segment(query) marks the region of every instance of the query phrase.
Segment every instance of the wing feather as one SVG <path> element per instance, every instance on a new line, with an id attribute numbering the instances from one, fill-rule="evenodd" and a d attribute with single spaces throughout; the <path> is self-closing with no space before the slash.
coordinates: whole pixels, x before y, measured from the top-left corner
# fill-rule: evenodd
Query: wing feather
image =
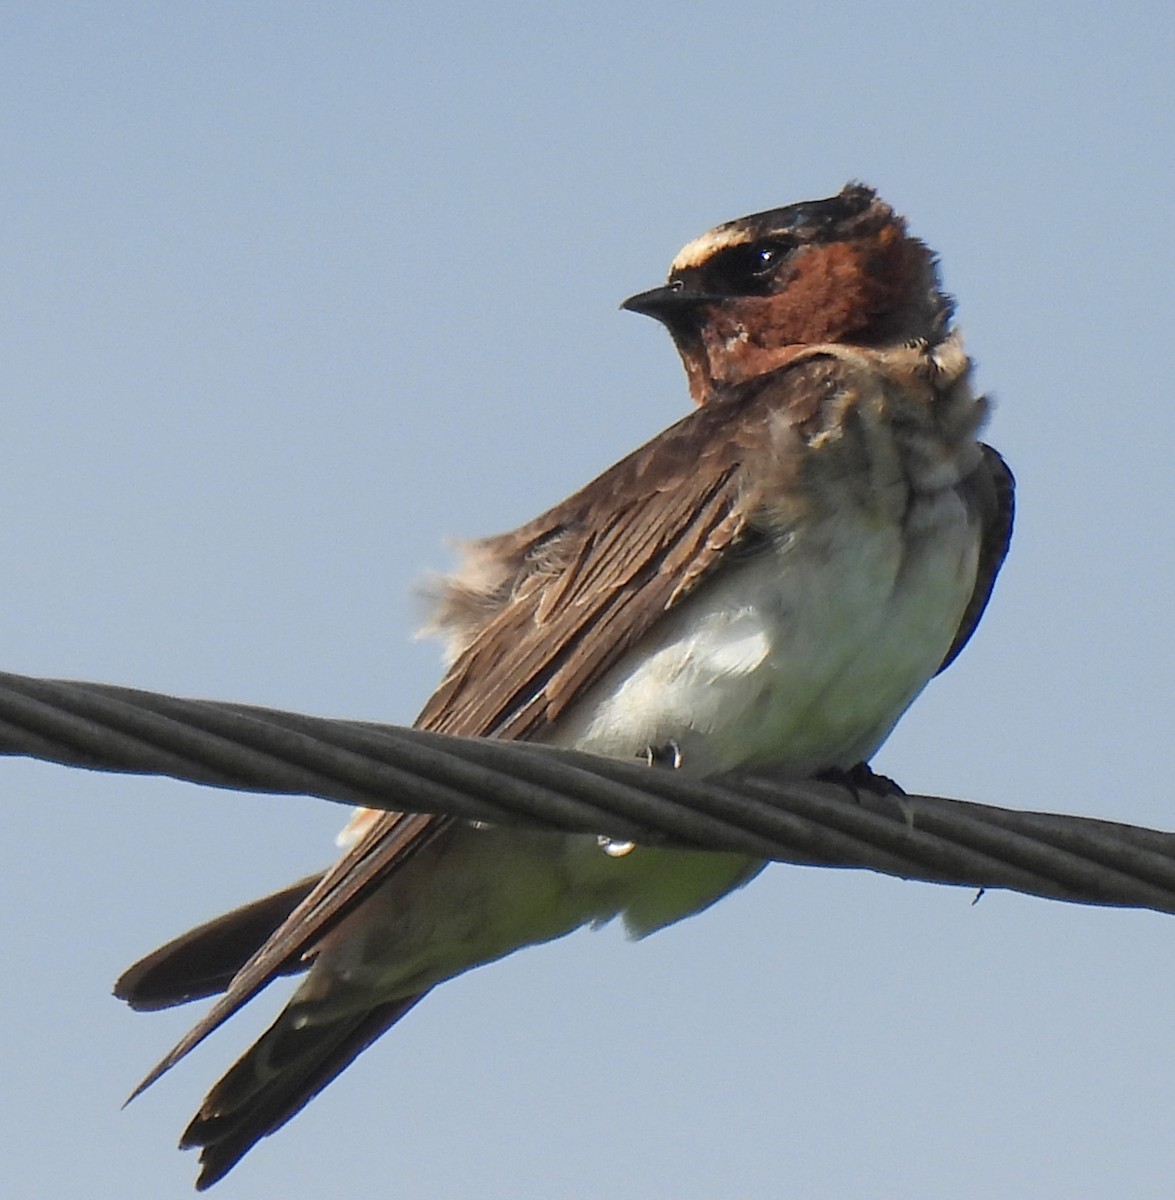
<path id="1" fill-rule="evenodd" d="M 1015 502 L 1014 498 L 1015 482 L 1012 473 L 996 450 L 984 444 L 981 448 L 983 457 L 980 465 L 964 483 L 969 499 L 980 511 L 983 529 L 973 594 L 965 610 L 953 642 L 936 674 L 946 670 L 960 653 L 974 632 L 990 599 L 996 578 L 1007 554 L 1013 529 Z"/>

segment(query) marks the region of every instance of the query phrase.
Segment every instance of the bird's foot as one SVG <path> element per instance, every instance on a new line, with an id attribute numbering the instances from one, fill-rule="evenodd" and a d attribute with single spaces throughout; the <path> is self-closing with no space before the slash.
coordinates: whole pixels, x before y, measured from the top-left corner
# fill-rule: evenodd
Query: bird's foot
<path id="1" fill-rule="evenodd" d="M 675 739 L 670 739 L 659 746 L 646 746 L 643 752 L 637 757 L 643 757 L 647 765 L 651 767 L 655 766 L 666 767 L 677 769 L 681 767 L 683 758 L 680 746 Z"/>

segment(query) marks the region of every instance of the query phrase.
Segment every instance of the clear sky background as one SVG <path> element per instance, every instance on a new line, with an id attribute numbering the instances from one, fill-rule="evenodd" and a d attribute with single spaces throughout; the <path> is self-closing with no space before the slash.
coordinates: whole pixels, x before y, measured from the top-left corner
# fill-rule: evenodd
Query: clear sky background
<path id="1" fill-rule="evenodd" d="M 1134 4 L 476 3 L 6 4 L 0 12 L 0 352 L 4 368 L 0 412 L 0 667 L 341 716 L 409 722 L 440 675 L 436 648 L 409 640 L 421 612 L 413 581 L 449 562 L 443 539 L 508 529 L 558 500 L 687 410 L 684 379 L 664 331 L 616 303 L 659 282 L 678 247 L 719 220 L 835 191 L 850 177 L 873 182 L 937 251 L 995 413 L 989 434 L 1018 474 L 1021 504 L 1013 550 L 983 627 L 959 662 L 920 699 L 876 760 L 908 788 L 1172 828 L 1175 361 L 1172 230 L 1175 9 L 1165 0 Z M 221 1185 L 220 1200 L 358 1195 L 438 1200 L 606 1197 L 613 1200 L 1170 1197 L 1175 1170 L 1175 925 L 1171 918 L 935 887 L 858 873 L 776 867 L 710 913 L 634 946 L 614 928 L 520 955 L 444 987 Z M 207 1087 L 277 1009 L 276 987 L 124 1113 L 120 1101 L 196 1014 L 133 1015 L 108 995 L 122 967 L 187 926 L 326 863 L 343 812 L 317 801 L 239 795 L 12 761 L 2 762 L 0 1159 L 5 1197 L 146 1200 L 189 1195 L 196 1162 L 173 1145 Z"/>

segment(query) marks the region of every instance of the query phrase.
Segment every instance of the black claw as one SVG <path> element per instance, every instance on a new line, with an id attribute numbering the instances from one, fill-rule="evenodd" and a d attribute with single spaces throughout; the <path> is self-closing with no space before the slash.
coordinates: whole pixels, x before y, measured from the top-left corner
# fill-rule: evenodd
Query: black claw
<path id="1" fill-rule="evenodd" d="M 815 780 L 839 784 L 850 789 L 857 803 L 861 802 L 863 791 L 881 797 L 906 795 L 903 789 L 892 779 L 876 772 L 865 762 L 861 762 L 848 769 L 840 768 L 829 768 L 819 772 L 814 776 Z"/>

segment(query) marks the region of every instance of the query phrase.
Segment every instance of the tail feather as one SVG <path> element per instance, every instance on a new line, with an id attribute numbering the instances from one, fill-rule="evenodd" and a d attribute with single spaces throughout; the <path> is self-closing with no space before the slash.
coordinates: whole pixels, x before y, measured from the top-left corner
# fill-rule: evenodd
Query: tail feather
<path id="1" fill-rule="evenodd" d="M 114 986 L 114 995 L 140 1011 L 161 1009 L 224 992 L 239 970 L 315 886 L 322 876 L 317 874 L 211 920 L 187 932 L 139 960 L 122 974 Z M 294 962 L 285 973 L 301 969 Z"/>
<path id="2" fill-rule="evenodd" d="M 218 1181 L 260 1140 L 283 1126 L 364 1050 L 412 1008 L 427 993 L 420 993 L 326 1023 L 304 1023 L 299 1020 L 297 1003 L 293 1003 L 212 1089 L 180 1140 L 181 1149 L 200 1147 L 201 1172 L 195 1186 L 202 1191 Z"/>

